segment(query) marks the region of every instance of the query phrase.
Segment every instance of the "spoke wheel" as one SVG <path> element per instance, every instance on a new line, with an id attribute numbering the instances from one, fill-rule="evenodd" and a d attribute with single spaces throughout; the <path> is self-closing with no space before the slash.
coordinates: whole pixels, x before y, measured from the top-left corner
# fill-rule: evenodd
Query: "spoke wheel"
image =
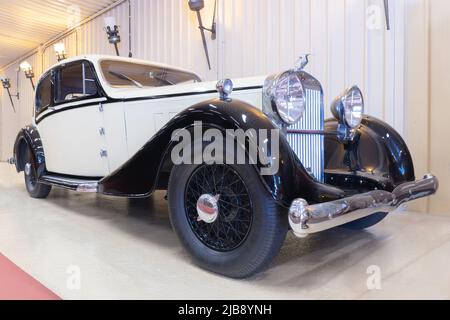
<path id="1" fill-rule="evenodd" d="M 234 278 L 246 278 L 267 268 L 278 253 L 284 241 L 288 228 L 287 212 L 276 204 L 274 200 L 261 182 L 261 178 L 252 165 L 202 165 L 180 165 L 173 168 L 169 181 L 168 196 L 170 217 L 171 223 L 181 243 L 198 265 L 207 270 L 226 276 Z"/>
<path id="2" fill-rule="evenodd" d="M 253 206 L 246 186 L 243 180 L 240 176 L 232 167 L 224 165 L 203 165 L 193 172 L 188 181 L 185 194 L 185 201 L 186 215 L 193 232 L 200 241 L 208 247 L 214 250 L 224 252 L 231 251 L 237 248 L 243 244 L 247 238 L 250 231 L 253 219 Z M 209 194 L 218 197 L 219 214 L 216 220 L 212 224 L 198 219 L 197 204 L 198 199 L 204 194 Z"/>

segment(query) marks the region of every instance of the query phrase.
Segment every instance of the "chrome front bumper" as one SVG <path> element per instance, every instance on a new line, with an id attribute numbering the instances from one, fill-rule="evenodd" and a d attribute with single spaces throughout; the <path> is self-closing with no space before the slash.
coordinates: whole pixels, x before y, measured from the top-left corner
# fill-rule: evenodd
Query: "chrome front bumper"
<path id="1" fill-rule="evenodd" d="M 296 199 L 292 204 L 289 211 L 289 223 L 295 235 L 299 237 L 303 237 L 352 222 L 379 212 L 384 212 L 388 213 L 396 210 L 402 204 L 414 200 L 433 195 L 437 192 L 439 186 L 438 179 L 432 175 L 426 175 L 423 180 L 405 183 L 396 188 L 392 193 L 378 190 L 338 200 L 332 202 L 310 205 L 303 199 Z"/>

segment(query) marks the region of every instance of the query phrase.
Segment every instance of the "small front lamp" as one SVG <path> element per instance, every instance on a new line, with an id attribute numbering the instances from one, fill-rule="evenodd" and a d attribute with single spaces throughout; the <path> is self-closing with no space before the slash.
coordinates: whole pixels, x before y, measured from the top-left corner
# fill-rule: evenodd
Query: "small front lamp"
<path id="1" fill-rule="evenodd" d="M 20 68 L 23 72 L 24 71 L 26 78 L 30 80 L 33 90 L 35 90 L 35 86 L 33 81 L 34 75 L 35 77 L 34 72 L 32 66 L 26 61 L 25 61 L 20 64 Z"/>
<path id="2" fill-rule="evenodd" d="M 120 56 L 120 51 L 119 53 L 118 45 L 121 41 L 121 39 L 119 33 L 119 28 L 116 22 L 116 21 L 115 17 L 106 17 L 105 19 L 104 17 L 105 27 L 109 43 L 114 45 L 117 56 Z"/>
<path id="3" fill-rule="evenodd" d="M 62 61 L 63 60 L 67 59 L 67 55 L 65 51 L 65 47 L 64 43 L 56 43 L 58 44 L 54 44 L 54 48 L 57 58 L 58 62 Z"/>

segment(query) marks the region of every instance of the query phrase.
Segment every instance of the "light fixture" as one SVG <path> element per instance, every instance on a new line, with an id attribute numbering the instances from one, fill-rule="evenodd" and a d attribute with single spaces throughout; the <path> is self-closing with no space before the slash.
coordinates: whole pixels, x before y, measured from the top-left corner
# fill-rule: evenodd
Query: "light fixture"
<path id="1" fill-rule="evenodd" d="M 65 51 L 65 47 L 64 43 L 56 43 L 55 45 L 54 43 L 54 48 L 57 58 L 58 62 L 62 61 L 63 60 L 67 59 L 67 55 Z"/>
<path id="2" fill-rule="evenodd" d="M 35 90 L 35 86 L 33 81 L 34 75 L 35 77 L 34 72 L 32 66 L 26 61 L 25 61 L 20 64 L 20 68 L 23 72 L 24 71 L 26 78 L 30 80 L 33 90 Z"/>
<path id="3" fill-rule="evenodd" d="M 114 45 L 117 56 L 120 56 L 118 45 L 121 41 L 121 39 L 119 33 L 119 28 L 116 22 L 116 21 L 115 17 L 105 17 L 104 20 L 106 31 L 108 37 L 109 43 Z"/>
<path id="4" fill-rule="evenodd" d="M 14 105 L 14 103 L 12 97 L 15 96 L 18 100 L 19 98 L 19 93 L 15 94 L 17 95 L 12 95 L 10 91 L 11 86 L 10 81 L 10 79 L 6 78 L 4 79 L 0 79 L 2 83 L 3 88 L 7 90 L 11 103 L 11 105 L 15 114 L 16 111 Z"/>
<path id="5" fill-rule="evenodd" d="M 189 6 L 191 10 L 196 12 L 199 25 L 199 28 L 201 32 L 203 44 L 208 64 L 209 69 L 211 70 L 211 65 L 208 48 L 207 44 L 206 39 L 205 31 L 211 32 L 212 36 L 211 35 L 212 40 L 216 40 L 217 30 L 217 26 L 215 20 L 216 16 L 217 4 L 217 0 L 215 1 L 215 5 L 212 24 L 211 28 L 207 28 L 203 25 L 201 13 L 200 12 L 205 6 L 204 0 L 188 0 Z"/>

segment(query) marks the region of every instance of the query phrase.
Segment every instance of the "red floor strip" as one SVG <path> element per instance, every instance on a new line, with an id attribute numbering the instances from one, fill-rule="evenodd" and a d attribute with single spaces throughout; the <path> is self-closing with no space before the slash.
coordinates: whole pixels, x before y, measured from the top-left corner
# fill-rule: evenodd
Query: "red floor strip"
<path id="1" fill-rule="evenodd" d="M 0 300 L 61 300 L 60 298 L 33 278 L 5 257 L 0 254 Z"/>

